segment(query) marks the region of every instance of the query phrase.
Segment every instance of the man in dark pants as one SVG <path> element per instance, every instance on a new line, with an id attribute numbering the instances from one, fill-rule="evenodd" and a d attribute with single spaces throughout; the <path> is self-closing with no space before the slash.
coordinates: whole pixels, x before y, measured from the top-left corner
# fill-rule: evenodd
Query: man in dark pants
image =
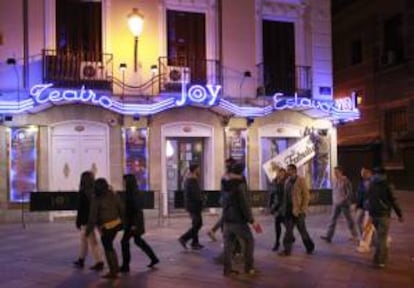
<path id="1" fill-rule="evenodd" d="M 187 248 L 186 244 L 188 240 L 192 239 L 191 244 L 191 248 L 195 250 L 201 250 L 204 246 L 199 243 L 199 239 L 198 234 L 202 226 L 202 200 L 201 191 L 198 180 L 200 171 L 199 172 L 199 167 L 196 163 L 189 166 L 189 174 L 188 174 L 184 184 L 184 197 L 186 210 L 189 212 L 192 222 L 192 227 L 186 232 L 178 239 L 179 242 L 186 250 Z"/>
<path id="2" fill-rule="evenodd" d="M 285 189 L 281 212 L 284 216 L 286 230 L 283 242 L 284 246 L 284 250 L 279 253 L 280 256 L 288 256 L 291 254 L 292 246 L 294 241 L 293 230 L 296 225 L 308 254 L 312 254 L 315 247 L 313 242 L 308 233 L 305 222 L 305 219 L 310 197 L 309 191 L 303 178 L 297 175 L 297 169 L 295 165 L 289 164 L 287 168 L 288 179 L 286 180 Z"/>
<path id="3" fill-rule="evenodd" d="M 244 262 L 244 272 L 250 275 L 255 275 L 256 271 L 253 266 L 254 241 L 253 236 L 248 223 L 255 225 L 250 207 L 246 198 L 246 193 L 247 187 L 246 182 L 242 174 L 244 170 L 244 165 L 237 163 L 232 166 L 232 167 L 227 175 L 224 185 L 222 201 L 223 212 L 224 258 L 224 275 L 227 276 L 238 274 L 238 271 L 232 269 L 232 250 L 236 237 L 244 242 L 245 246 L 244 255 L 245 255 Z"/>
<path id="4" fill-rule="evenodd" d="M 370 215 L 372 218 L 373 224 L 376 230 L 377 237 L 377 241 L 375 241 L 375 252 L 373 261 L 375 268 L 384 268 L 388 258 L 388 253 L 387 240 L 389 231 L 391 210 L 393 209 L 398 216 L 400 222 L 403 222 L 402 212 L 400 207 L 387 180 L 384 168 L 378 167 L 373 169 L 374 175 L 370 184 L 368 192 L 368 207 Z"/>

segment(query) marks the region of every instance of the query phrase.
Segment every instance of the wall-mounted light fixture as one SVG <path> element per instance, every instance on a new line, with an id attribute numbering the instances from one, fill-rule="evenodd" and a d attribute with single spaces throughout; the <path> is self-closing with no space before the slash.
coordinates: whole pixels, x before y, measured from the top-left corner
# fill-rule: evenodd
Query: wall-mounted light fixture
<path id="1" fill-rule="evenodd" d="M 144 23 L 144 17 L 139 11 L 137 8 L 133 8 L 132 12 L 128 15 L 128 22 L 129 28 L 134 37 L 134 71 L 137 72 L 138 60 L 138 39 L 142 32 Z"/>

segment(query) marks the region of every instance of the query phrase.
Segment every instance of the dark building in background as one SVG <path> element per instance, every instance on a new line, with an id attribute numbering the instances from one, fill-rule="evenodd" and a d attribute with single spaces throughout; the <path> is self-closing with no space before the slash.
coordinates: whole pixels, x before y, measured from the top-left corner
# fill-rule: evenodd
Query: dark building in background
<path id="1" fill-rule="evenodd" d="M 332 26 L 334 78 L 334 96 L 341 97 L 354 93 L 361 115 L 360 120 L 352 122 L 343 126 L 338 129 L 338 163 L 344 167 L 351 178 L 356 182 L 362 165 L 376 166 L 383 165 L 395 186 L 399 189 L 414 189 L 414 83 L 414 0 L 332 0 Z"/>

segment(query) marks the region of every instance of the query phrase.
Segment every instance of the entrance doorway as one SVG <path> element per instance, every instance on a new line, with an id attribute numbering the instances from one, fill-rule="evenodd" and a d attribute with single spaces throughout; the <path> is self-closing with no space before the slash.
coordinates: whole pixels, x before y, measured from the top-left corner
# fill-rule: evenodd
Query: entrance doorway
<path id="1" fill-rule="evenodd" d="M 102 177 L 108 179 L 109 175 L 108 128 L 104 125 L 97 123 L 81 121 L 69 121 L 71 122 L 60 123 L 50 128 L 50 144 L 49 165 L 50 169 L 49 176 L 50 181 L 49 186 L 49 191 L 78 191 L 81 172 L 88 170 L 94 172 L 96 178 Z M 70 216 L 75 214 L 72 211 L 68 212 L 55 212 L 51 213 L 51 220 L 56 217 L 61 216 Z"/>
<path id="2" fill-rule="evenodd" d="M 200 186 L 203 190 L 204 174 L 204 138 L 167 138 L 166 143 L 166 161 L 168 206 L 169 212 L 178 212 L 175 208 L 175 204 L 182 200 L 181 196 L 184 189 L 184 184 L 186 176 L 189 171 L 190 165 L 197 164 L 200 168 L 200 176 L 199 180 Z"/>

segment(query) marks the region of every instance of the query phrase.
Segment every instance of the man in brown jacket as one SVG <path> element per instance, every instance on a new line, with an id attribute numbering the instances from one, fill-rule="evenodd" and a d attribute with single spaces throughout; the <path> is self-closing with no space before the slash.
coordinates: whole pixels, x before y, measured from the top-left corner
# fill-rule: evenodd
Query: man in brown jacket
<path id="1" fill-rule="evenodd" d="M 308 233 L 306 228 L 305 219 L 310 197 L 309 191 L 303 178 L 297 175 L 297 167 L 293 164 L 289 164 L 287 167 L 287 172 L 289 177 L 286 181 L 284 195 L 281 209 L 281 213 L 283 213 L 285 221 L 286 230 L 283 242 L 284 246 L 284 250 L 279 253 L 280 256 L 288 256 L 291 254 L 292 246 L 294 241 L 293 230 L 296 225 L 308 254 L 312 254 L 315 248 L 314 244 Z"/>

